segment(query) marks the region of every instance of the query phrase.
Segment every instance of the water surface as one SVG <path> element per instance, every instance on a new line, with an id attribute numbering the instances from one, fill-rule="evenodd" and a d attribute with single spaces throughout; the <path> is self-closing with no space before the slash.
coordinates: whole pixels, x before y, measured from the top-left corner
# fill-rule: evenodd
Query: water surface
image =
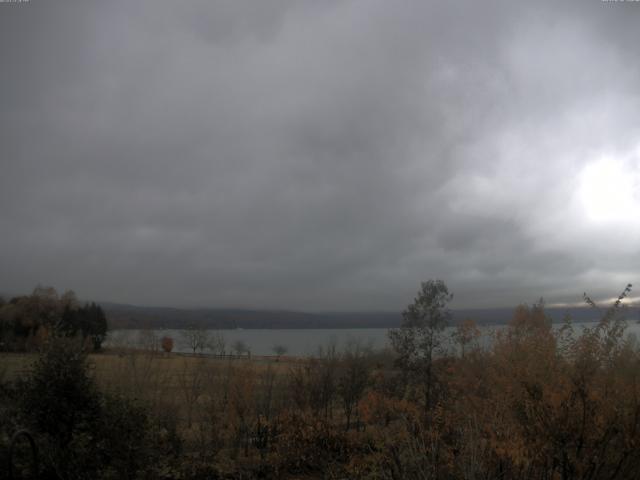
<path id="1" fill-rule="evenodd" d="M 245 329 L 223 330 L 207 330 L 209 336 L 221 335 L 224 339 L 227 352 L 232 353 L 234 342 L 241 341 L 246 345 L 253 355 L 274 355 L 274 346 L 279 345 L 285 346 L 288 355 L 302 356 L 313 355 L 317 353 L 319 348 L 326 348 L 333 345 L 339 350 L 343 350 L 348 344 L 356 342 L 363 346 L 367 346 L 377 350 L 390 347 L 388 336 L 388 329 L 380 328 L 361 328 L 359 329 Z M 164 336 L 171 337 L 174 341 L 174 352 L 191 352 L 184 330 L 167 329 L 154 331 L 142 330 L 116 330 L 111 332 L 107 344 L 113 346 L 119 345 L 141 347 L 150 340 L 151 334 L 158 339 Z M 479 328 L 481 332 L 479 343 L 483 346 L 488 346 L 495 331 L 505 326 L 484 326 Z M 627 333 L 640 337 L 640 325 L 635 322 L 630 322 L 627 329 Z M 595 322 L 575 323 L 576 334 L 586 326 L 590 327 L 595 326 Z M 444 333 L 445 338 L 450 336 L 454 328 L 447 328 Z M 563 324 L 554 324 L 554 328 L 560 328 Z"/>

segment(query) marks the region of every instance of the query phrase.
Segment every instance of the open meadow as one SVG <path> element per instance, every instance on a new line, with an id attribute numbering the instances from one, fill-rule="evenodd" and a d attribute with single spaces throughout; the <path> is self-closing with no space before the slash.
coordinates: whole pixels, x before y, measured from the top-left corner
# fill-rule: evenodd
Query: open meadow
<path id="1" fill-rule="evenodd" d="M 183 434 L 198 426 L 203 419 L 202 410 L 212 406 L 213 399 L 221 394 L 228 396 L 230 388 L 236 388 L 235 381 L 252 382 L 250 394 L 257 394 L 256 389 L 267 388 L 274 390 L 281 387 L 284 380 L 295 369 L 305 364 L 308 360 L 285 356 L 262 357 L 256 356 L 250 358 L 231 355 L 220 357 L 208 355 L 150 352 L 142 350 L 128 350 L 122 351 L 107 350 L 87 355 L 87 371 L 102 392 L 125 396 L 142 402 L 157 412 L 166 415 L 170 414 L 177 427 Z M 0 381 L 11 382 L 28 377 L 38 357 L 37 353 L 6 353 L 0 353 Z"/>

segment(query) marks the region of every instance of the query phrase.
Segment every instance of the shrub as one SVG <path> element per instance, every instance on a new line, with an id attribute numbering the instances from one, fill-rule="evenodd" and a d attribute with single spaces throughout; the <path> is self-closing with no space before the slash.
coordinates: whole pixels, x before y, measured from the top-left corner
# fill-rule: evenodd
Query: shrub
<path id="1" fill-rule="evenodd" d="M 64 338 L 55 338 L 47 346 L 37 361 L 31 374 L 24 380 L 18 382 L 16 390 L 20 423 L 35 433 L 43 464 L 45 478 L 135 478 L 138 472 L 150 469 L 163 449 L 161 444 L 166 442 L 161 435 L 154 435 L 155 425 L 147 410 L 141 404 L 121 397 L 100 393 L 89 373 L 85 355 L 78 343 Z"/>
<path id="2" fill-rule="evenodd" d="M 174 342 L 172 338 L 166 336 L 161 339 L 161 346 L 163 350 L 167 353 L 169 353 L 173 350 L 174 344 Z"/>

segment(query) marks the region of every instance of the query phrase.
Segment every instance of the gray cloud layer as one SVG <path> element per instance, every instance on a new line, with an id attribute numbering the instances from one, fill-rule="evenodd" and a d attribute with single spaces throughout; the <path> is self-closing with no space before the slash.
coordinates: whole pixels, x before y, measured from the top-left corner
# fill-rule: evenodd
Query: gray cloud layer
<path id="1" fill-rule="evenodd" d="M 640 256 L 640 4 L 598 2 L 503 2 L 273 1 L 33 1 L 21 4 L 0 4 L 0 291 L 27 291 L 39 282 L 76 290 L 82 297 L 161 305 L 198 305 L 319 309 L 400 309 L 410 301 L 421 280 L 440 277 L 456 292 L 455 306 L 504 306 L 545 296 L 550 302 L 577 301 L 584 290 L 607 297 L 638 278 Z M 595 184 L 584 179 L 590 164 L 612 174 Z M 626 187 L 611 189 L 622 178 Z"/>

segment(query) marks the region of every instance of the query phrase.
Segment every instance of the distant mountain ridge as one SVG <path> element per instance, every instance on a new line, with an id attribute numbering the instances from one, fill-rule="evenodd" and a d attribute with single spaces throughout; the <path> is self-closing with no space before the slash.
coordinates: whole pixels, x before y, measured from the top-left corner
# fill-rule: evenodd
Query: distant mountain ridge
<path id="1" fill-rule="evenodd" d="M 218 329 L 287 329 L 340 328 L 394 328 L 400 325 L 402 318 L 400 312 L 335 312 L 315 313 L 281 310 L 224 309 L 208 308 L 185 309 L 166 307 L 148 307 L 101 302 L 111 329 L 142 329 L 147 328 L 160 329 L 164 328 L 173 329 L 192 327 Z M 486 308 L 484 309 L 462 309 L 452 310 L 454 325 L 467 318 L 475 320 L 478 325 L 499 325 L 507 323 L 513 316 L 514 308 Z M 546 309 L 547 314 L 556 322 L 561 322 L 568 313 L 574 322 L 583 322 L 599 320 L 601 314 L 595 309 L 584 307 L 570 307 L 564 308 L 552 307 Z M 635 306 L 628 308 L 626 316 L 631 322 L 640 319 L 640 307 Z"/>

